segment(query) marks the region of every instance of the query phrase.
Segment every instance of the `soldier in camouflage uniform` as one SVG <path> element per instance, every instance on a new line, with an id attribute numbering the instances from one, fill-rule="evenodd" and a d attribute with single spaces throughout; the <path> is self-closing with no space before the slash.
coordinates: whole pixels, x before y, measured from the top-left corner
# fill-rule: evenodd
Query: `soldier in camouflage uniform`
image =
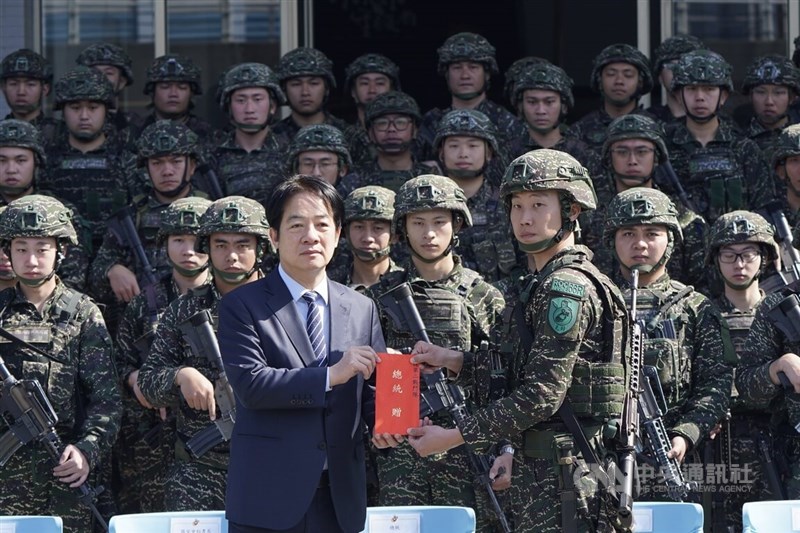
<path id="1" fill-rule="evenodd" d="M 212 362 L 193 353 L 179 331 L 179 326 L 199 312 L 207 309 L 211 314 L 216 328 L 218 304 L 223 295 L 244 284 L 259 278 L 258 266 L 268 247 L 268 225 L 264 208 L 258 202 L 242 197 L 233 196 L 223 198 L 212 203 L 201 218 L 197 239 L 198 249 L 209 255 L 214 280 L 190 291 L 171 303 L 161 317 L 149 354 L 138 375 L 138 385 L 145 400 L 155 407 L 169 407 L 175 411 L 177 436 L 174 461 L 165 477 L 165 507 L 169 511 L 224 509 L 229 443 L 225 442 L 216 446 L 199 458 L 191 456 L 185 445 L 187 441 L 211 423 L 210 412 L 214 403 L 214 385 L 218 372 Z"/>
<path id="2" fill-rule="evenodd" d="M 104 127 L 108 110 L 114 103 L 113 87 L 103 74 L 88 67 L 78 66 L 66 73 L 55 85 L 55 109 L 63 110 L 66 129 L 53 145 L 47 148 L 47 167 L 41 178 L 40 188 L 73 205 L 88 224 L 88 228 L 78 228 L 88 233 L 86 239 L 90 260 L 98 250 L 105 232 L 105 223 L 110 215 L 127 204 L 136 185 L 128 181 L 127 173 L 132 163 L 131 155 L 122 151 L 115 138 L 106 134 Z"/>
<path id="3" fill-rule="evenodd" d="M 562 132 L 565 118 L 574 105 L 572 90 L 573 82 L 562 68 L 543 61 L 531 66 L 517 78 L 513 95 L 513 103 L 519 116 L 525 121 L 527 131 L 524 137 L 513 139 L 510 151 L 513 158 L 535 149 L 549 148 L 566 152 L 576 158 L 594 176 L 599 170 L 599 159 L 595 153 L 589 150 L 587 145 L 579 139 L 563 137 Z"/>
<path id="4" fill-rule="evenodd" d="M 759 278 L 768 264 L 775 260 L 777 253 L 773 229 L 761 215 L 745 211 L 735 211 L 718 218 L 711 230 L 705 264 L 721 276 L 725 284 L 724 293 L 713 300 L 727 323 L 737 356 L 741 354 L 758 306 L 764 298 L 764 293 L 759 287 Z M 720 433 L 705 445 L 712 448 L 707 454 L 715 458 L 714 463 L 729 469 L 729 485 L 736 485 L 733 469 L 748 468 L 755 476 L 748 491 L 724 490 L 725 483 L 718 481 L 716 491 L 711 495 L 713 511 L 706 510 L 706 518 L 715 533 L 738 530 L 742 523 L 742 507 L 745 502 L 775 499 L 768 493 L 761 466 L 760 440 L 765 439 L 769 432 L 769 415 L 763 411 L 751 409 L 741 401 L 735 386 L 731 395 L 729 416 L 723 422 Z"/>
<path id="5" fill-rule="evenodd" d="M 395 192 L 377 185 L 371 185 L 356 189 L 344 199 L 345 217 L 343 232 L 344 237 L 337 248 L 337 254 L 327 270 L 329 278 L 362 292 L 367 288 L 379 282 L 382 276 L 390 272 L 401 270 L 389 256 L 393 239 L 392 222 L 394 214 Z"/>
<path id="6" fill-rule="evenodd" d="M 354 177 L 347 176 L 352 166 L 352 161 L 345 137 L 341 130 L 331 125 L 323 124 L 302 127 L 289 146 L 286 160 L 287 174 L 300 174 L 323 178 L 336 188 L 342 194 L 341 184 L 345 181 L 350 182 L 357 181 Z"/>
<path id="7" fill-rule="evenodd" d="M 342 181 L 340 189 L 343 194 L 348 194 L 357 188 L 372 185 L 376 185 L 387 188 L 395 192 L 410 178 L 434 172 L 432 167 L 418 162 L 414 156 L 413 149 L 421 116 L 416 102 L 410 95 L 397 91 L 391 91 L 378 96 L 366 106 L 365 123 L 370 146 L 375 149 L 376 157 L 369 161 L 363 161 L 354 168 L 352 174 Z"/>
<path id="8" fill-rule="evenodd" d="M 11 265 L 10 259 L 0 248 L 0 291 L 7 289 L 15 286 L 17 281 L 16 276 Z M 5 210 L 7 206 L 0 206 L 0 217 Z"/>
<path id="9" fill-rule="evenodd" d="M 173 269 L 168 261 L 165 249 L 157 241 L 163 211 L 176 199 L 205 194 L 193 190 L 190 178 L 194 172 L 199 155 L 198 137 L 188 127 L 177 121 L 161 120 L 147 127 L 142 133 L 138 142 L 139 167 L 143 167 L 149 183 L 149 194 L 136 195 L 128 208 L 135 228 L 149 263 L 158 279 L 166 275 Z M 96 298 L 107 305 L 105 315 L 110 332 L 115 333 L 118 322 L 125 305 L 142 289 L 146 280 L 142 264 L 135 254 L 133 244 L 126 241 L 109 228 L 89 271 L 89 283 Z"/>
<path id="10" fill-rule="evenodd" d="M 407 181 L 397 193 L 393 222 L 394 232 L 411 251 L 411 260 L 405 265 L 407 270 L 388 273 L 368 291 L 378 305 L 387 346 L 400 349 L 412 346 L 415 339 L 409 332 L 398 329 L 391 321 L 378 299 L 380 295 L 402 283 L 409 282 L 414 292 L 414 299 L 431 338 L 442 345 L 457 347 L 462 350 L 476 352 L 483 341 L 488 341 L 489 331 L 500 317 L 505 302 L 499 292 L 484 281 L 478 273 L 463 266 L 454 251 L 455 236 L 463 226 L 470 227 L 472 220 L 463 191 L 451 180 L 443 176 L 423 175 Z M 405 443 L 378 457 L 381 505 L 458 505 L 476 508 L 479 531 L 490 531 L 493 512 L 470 476 L 470 464 L 464 449 L 453 450 L 441 459 L 421 458 Z M 450 415 L 439 414 L 432 417 L 439 423 L 448 424 Z M 452 309 L 444 318 L 441 309 Z"/>
<path id="11" fill-rule="evenodd" d="M 663 140 L 664 134 L 662 126 L 649 117 L 632 114 L 617 118 L 610 125 L 602 153 L 603 173 L 594 177 L 594 184 L 598 199 L 598 209 L 580 218 L 581 226 L 581 242 L 594 251 L 593 262 L 601 271 L 611 273 L 619 269 L 612 247 L 607 247 L 603 237 L 603 223 L 608 205 L 617 193 L 637 187 L 658 188 L 653 179 L 657 169 L 668 161 L 668 154 Z M 697 290 L 706 283 L 706 271 L 703 265 L 708 227 L 703 218 L 682 203 L 677 203 L 678 220 L 683 237 L 675 246 L 667 269 L 671 277 L 686 284 L 694 285 Z"/>
<path id="12" fill-rule="evenodd" d="M 604 228 L 604 237 L 608 246 L 613 249 L 620 267 L 614 276 L 629 305 L 631 296 L 630 273 L 635 267 L 639 272 L 637 316 L 642 322 L 643 347 L 642 365 L 656 367 L 668 410 L 662 418 L 672 447 L 668 454 L 681 463 L 693 453 L 727 412 L 732 382 L 735 359 L 727 326 L 716 307 L 704 296 L 694 289 L 670 278 L 666 266 L 673 251 L 683 237 L 675 206 L 665 194 L 657 190 L 637 187 L 617 194 L 608 206 Z M 666 499 L 665 486 L 657 481 L 652 468 L 641 462 L 642 500 Z"/>
<path id="13" fill-rule="evenodd" d="M 54 198 L 32 195 L 10 203 L 0 218 L 0 245 L 10 258 L 19 282 L 16 287 L 0 292 L 0 325 L 11 333 L 51 354 L 51 360 L 4 341 L 0 351 L 11 373 L 18 379 L 32 379 L 39 382 L 58 416 L 55 430 L 65 446 L 59 464 L 55 468 L 43 446 L 32 443 L 20 448 L 0 470 L 0 507 L 5 515 L 56 515 L 64 519 L 65 531 L 79 533 L 91 532 L 92 517 L 89 510 L 77 502 L 78 487 L 101 466 L 101 456 L 109 451 L 117 435 L 121 410 L 120 398 L 113 358 L 113 345 L 98 308 L 88 297 L 65 286 L 54 272 L 67 247 L 77 243 L 77 235 L 70 222 L 69 210 Z"/>
<path id="14" fill-rule="evenodd" d="M 155 58 L 147 70 L 146 75 L 145 86 L 143 92 L 146 96 L 150 96 L 153 112 L 144 119 L 140 131 L 157 121 L 166 119 L 181 122 L 196 134 L 204 144 L 211 145 L 215 144 L 218 134 L 209 123 L 192 113 L 194 105 L 192 98 L 203 94 L 201 82 L 201 70 L 189 57 L 173 54 L 168 54 Z"/>
<path id="15" fill-rule="evenodd" d="M 504 74 L 505 81 L 504 86 L 504 95 L 512 109 L 516 108 L 515 96 L 516 92 L 516 84 L 519 79 L 528 73 L 533 66 L 543 63 L 550 63 L 545 59 L 534 56 L 528 56 L 514 61 Z"/>
<path id="16" fill-rule="evenodd" d="M 675 63 L 683 54 L 706 48 L 700 39 L 691 35 L 678 34 L 664 40 L 655 50 L 652 57 L 652 77 L 666 89 L 666 103 L 651 106 L 646 111 L 657 119 L 667 124 L 678 118 L 685 116 L 685 111 L 682 104 L 670 90 L 673 76 L 672 68 Z"/>
<path id="17" fill-rule="evenodd" d="M 574 232 L 578 214 L 584 209 L 593 209 L 597 203 L 588 173 L 573 157 L 563 152 L 543 148 L 518 157 L 507 169 L 501 193 L 520 247 L 533 257 L 536 273 L 527 278 L 526 289 L 504 321 L 494 335 L 490 351 L 508 361 L 508 395 L 472 412 L 461 431 L 431 426 L 410 429 L 410 442 L 422 456 L 445 451 L 466 441 L 478 452 L 488 451 L 497 439 L 509 439 L 515 449 L 511 495 L 514 523 L 516 532 L 612 531 L 614 515 L 613 487 L 598 488 L 595 483 L 601 476 L 579 476 L 590 468 L 556 410 L 568 401 L 601 464 L 593 466 L 595 472 L 615 468 L 607 423 L 620 415 L 627 376 L 629 323 L 622 298 L 616 286 L 590 263 L 591 251 L 574 243 Z M 488 359 L 419 342 L 412 361 L 446 367 L 466 383 L 475 380 L 479 390 L 488 388 Z M 600 370 L 609 378 L 602 383 L 589 378 Z M 591 392 L 578 392 L 582 386 Z"/>
<path id="18" fill-rule="evenodd" d="M 751 119 L 746 134 L 751 139 L 767 154 L 781 132 L 786 126 L 797 123 L 800 118 L 790 113 L 790 107 L 797 99 L 800 94 L 800 72 L 789 59 L 783 56 L 761 56 L 748 66 L 742 86 L 742 93 L 749 96 L 755 114 Z"/>
<path id="19" fill-rule="evenodd" d="M 466 32 L 456 34 L 448 38 L 438 50 L 438 71 L 446 80 L 451 97 L 450 107 L 443 109 L 435 108 L 424 114 L 419 133 L 419 159 L 423 161 L 436 161 L 437 154 L 434 145 L 438 124 L 444 115 L 453 109 L 473 109 L 486 115 L 499 133 L 497 143 L 500 149 L 489 173 L 499 184 L 509 156 L 507 146 L 511 139 L 522 137 L 526 131 L 524 124 L 504 107 L 488 99 L 487 92 L 491 77 L 500 74 L 495 55 L 495 48 L 481 35 Z"/>
<path id="20" fill-rule="evenodd" d="M 5 118 L 13 118 L 29 122 L 42 131 L 44 138 L 48 141 L 55 137 L 57 122 L 53 119 L 45 116 L 43 109 L 43 103 L 50 91 L 53 78 L 52 68 L 48 61 L 41 55 L 29 49 L 20 49 L 6 56 L 0 64 L 0 86 L 7 104 L 11 111 Z M 30 82 L 34 82 L 35 86 L 31 87 Z"/>
<path id="21" fill-rule="evenodd" d="M 195 251 L 195 243 L 201 217 L 211 202 L 196 196 L 177 200 L 168 205 L 161 214 L 161 223 L 158 233 L 158 245 L 166 249 L 168 261 L 172 266 L 172 272 L 159 280 L 152 295 L 141 293 L 135 296 L 126 308 L 117 333 L 117 366 L 123 386 L 123 414 L 119 437 L 114 448 L 114 464 L 118 482 L 115 488 L 120 513 L 156 512 L 164 511 L 164 489 L 165 475 L 172 461 L 174 450 L 173 418 L 164 423 L 159 415 L 166 414 L 164 409 L 157 410 L 143 397 L 137 382 L 140 368 L 145 360 L 160 317 L 172 301 L 194 289 L 209 282 L 211 278 L 208 272 L 208 255 Z"/>
<path id="22" fill-rule="evenodd" d="M 439 123 L 434 143 L 438 161 L 445 175 L 454 181 L 464 191 L 468 208 L 471 214 L 472 224 L 460 230 L 455 250 L 465 267 L 477 271 L 488 281 L 494 281 L 507 275 L 517 263 L 517 253 L 513 245 L 508 221 L 500 207 L 500 187 L 486 176 L 491 161 L 499 152 L 497 133 L 491 121 L 481 112 L 469 109 L 459 109 L 448 112 Z"/>
<path id="23" fill-rule="evenodd" d="M 114 105 L 109 110 L 108 124 L 124 135 L 132 135 L 133 131 L 141 131 L 142 118 L 134 112 L 121 110 L 120 101 L 123 91 L 134 83 L 133 71 L 131 58 L 120 46 L 109 43 L 95 43 L 82 50 L 76 59 L 76 64 L 95 68 L 105 75 L 114 88 L 115 98 Z"/>
<path id="24" fill-rule="evenodd" d="M 732 90 L 731 67 L 720 55 L 707 50 L 700 50 L 683 55 L 674 66 L 671 90 L 683 104 L 687 116 L 674 122 L 666 139 L 672 165 L 683 187 L 699 213 L 710 225 L 721 215 L 732 210 L 743 209 L 755 210 L 764 206 L 774 198 L 773 183 L 763 155 L 756 144 L 736 131 L 729 120 L 720 120 L 718 112 Z M 670 194 L 678 194 L 675 188 L 665 183 L 663 189 Z"/>
<path id="25" fill-rule="evenodd" d="M 366 108 L 377 97 L 390 91 L 400 91 L 399 68 L 392 60 L 380 54 L 370 53 L 358 57 L 345 68 L 345 91 L 349 93 L 355 102 L 357 113 L 356 123 L 348 126 L 344 133 L 348 141 L 350 152 L 356 164 L 365 164 L 374 160 L 378 153 L 368 137 L 366 122 Z"/>
<path id="26" fill-rule="evenodd" d="M 594 58 L 590 79 L 590 88 L 602 96 L 602 104 L 600 109 L 591 112 L 572 125 L 567 132 L 567 136 L 581 140 L 599 155 L 604 142 L 607 129 L 613 119 L 631 113 L 646 113 L 639 105 L 639 98 L 652 90 L 653 80 L 647 57 L 639 50 L 627 44 L 614 44 L 603 49 L 598 56 Z"/>
<path id="27" fill-rule="evenodd" d="M 242 63 L 232 67 L 223 74 L 218 93 L 219 103 L 223 111 L 227 113 L 234 128 L 216 148 L 214 156 L 218 177 L 223 194 L 245 196 L 266 205 L 272 190 L 284 177 L 285 154 L 287 147 L 282 138 L 271 130 L 270 124 L 278 107 L 287 101 L 275 75 L 268 66 L 258 63 Z M 207 187 L 204 192 L 212 192 Z"/>
<path id="28" fill-rule="evenodd" d="M 336 81 L 333 72 L 333 62 L 318 49 L 303 47 L 298 47 L 282 56 L 277 66 L 276 71 L 281 87 L 286 95 L 291 114 L 273 127 L 276 135 L 282 136 L 287 143 L 292 141 L 302 127 L 317 124 L 324 124 L 332 126 L 343 132 L 349 127 L 346 122 L 330 114 L 326 108 L 330 94 L 336 87 Z"/>
<path id="29" fill-rule="evenodd" d="M 47 194 L 38 190 L 39 176 L 44 168 L 46 159 L 39 130 L 30 123 L 13 119 L 0 120 L 0 206 L 4 206 L 14 200 L 32 194 Z M 70 287 L 80 292 L 85 290 L 86 280 L 89 263 L 89 258 L 79 234 L 78 244 L 69 248 L 57 272 L 61 281 Z M 66 206 L 71 209 L 74 226 L 84 227 L 86 223 L 71 205 Z M 12 281 L 14 277 L 9 263 L 7 272 L 10 277 L 7 281 Z"/>
<path id="30" fill-rule="evenodd" d="M 785 215 L 790 226 L 795 227 L 800 221 L 800 125 L 791 125 L 784 129 L 781 133 L 770 152 L 770 167 L 778 179 L 778 200 L 781 210 Z"/>

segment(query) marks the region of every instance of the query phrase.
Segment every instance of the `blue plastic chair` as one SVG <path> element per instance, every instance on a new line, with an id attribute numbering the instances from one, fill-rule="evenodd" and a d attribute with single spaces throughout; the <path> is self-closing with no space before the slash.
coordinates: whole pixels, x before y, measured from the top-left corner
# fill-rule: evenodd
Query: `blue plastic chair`
<path id="1" fill-rule="evenodd" d="M 745 503 L 743 507 L 743 533 L 790 533 L 800 531 L 800 500 L 787 500 L 785 501 L 773 501 L 751 502 Z"/>
<path id="2" fill-rule="evenodd" d="M 146 513 L 122 515 L 117 515 L 112 518 L 109 524 L 109 533 L 170 533 L 173 522 L 180 520 L 196 527 L 202 524 L 192 524 L 195 520 L 212 522 L 219 525 L 219 532 L 228 533 L 228 525 L 224 511 L 188 511 L 184 512 Z"/>
<path id="3" fill-rule="evenodd" d="M 634 518 L 634 530 L 638 533 L 702 533 L 704 519 L 703 510 L 700 504 L 676 502 L 634 502 L 633 510 Z"/>
<path id="4" fill-rule="evenodd" d="M 370 523 L 385 520 L 415 520 L 419 516 L 419 533 L 475 533 L 476 519 L 473 509 L 466 507 L 434 506 L 393 506 L 391 507 L 371 507 L 367 509 L 365 528 L 362 533 L 370 533 Z"/>
<path id="5" fill-rule="evenodd" d="M 63 523 L 61 517 L 49 516 L 0 516 L 0 532 L 27 533 L 63 533 Z"/>

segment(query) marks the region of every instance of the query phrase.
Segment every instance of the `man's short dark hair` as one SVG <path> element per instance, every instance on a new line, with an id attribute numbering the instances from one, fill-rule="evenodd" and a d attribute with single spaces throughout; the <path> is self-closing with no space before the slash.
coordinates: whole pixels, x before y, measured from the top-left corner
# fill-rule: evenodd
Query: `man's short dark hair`
<path id="1" fill-rule="evenodd" d="M 319 197 L 332 212 L 336 227 L 341 228 L 344 220 L 344 205 L 342 197 L 328 181 L 318 177 L 298 174 L 291 177 L 279 184 L 272 193 L 267 206 L 267 216 L 269 224 L 275 231 L 279 231 L 286 204 L 296 195 L 305 192 Z"/>

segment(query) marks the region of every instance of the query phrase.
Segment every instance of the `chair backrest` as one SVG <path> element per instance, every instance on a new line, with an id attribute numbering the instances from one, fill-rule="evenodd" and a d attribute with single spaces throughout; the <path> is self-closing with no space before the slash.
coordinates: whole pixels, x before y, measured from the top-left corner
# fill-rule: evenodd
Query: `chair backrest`
<path id="1" fill-rule="evenodd" d="M 476 526 L 475 514 L 472 508 L 464 507 L 435 506 L 399 506 L 395 507 L 371 507 L 367 509 L 365 528 L 362 533 L 379 530 L 384 531 L 388 530 L 388 525 L 408 525 L 407 530 L 423 533 L 474 533 Z"/>
<path id="2" fill-rule="evenodd" d="M 190 511 L 184 512 L 146 513 L 122 515 L 117 515 L 112 518 L 109 524 L 109 533 L 174 533 L 182 530 L 187 531 L 197 530 L 212 533 L 228 533 L 228 525 L 224 511 Z"/>
<path id="3" fill-rule="evenodd" d="M 702 533 L 704 517 L 702 508 L 699 504 L 676 502 L 635 502 L 633 507 L 634 521 L 634 530 L 638 533 Z"/>
<path id="4" fill-rule="evenodd" d="M 0 516 L 0 533 L 63 533 L 63 528 L 62 518 L 53 516 Z"/>
<path id="5" fill-rule="evenodd" d="M 800 532 L 800 500 L 788 500 L 786 501 L 773 501 L 751 502 L 745 503 L 743 507 L 743 533 L 783 533 Z"/>

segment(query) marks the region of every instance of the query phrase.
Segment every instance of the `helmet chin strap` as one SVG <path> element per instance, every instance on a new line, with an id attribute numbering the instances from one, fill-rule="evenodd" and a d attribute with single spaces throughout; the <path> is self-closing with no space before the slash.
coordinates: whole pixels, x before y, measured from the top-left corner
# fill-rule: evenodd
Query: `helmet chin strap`
<path id="1" fill-rule="evenodd" d="M 468 101 L 473 99 L 487 92 L 488 86 L 488 82 L 484 80 L 482 87 L 477 91 L 462 93 L 451 92 L 452 96 L 460 100 L 464 101 Z"/>
<path id="2" fill-rule="evenodd" d="M 92 133 L 80 132 L 70 132 L 71 135 L 76 139 L 82 142 L 87 143 L 92 142 L 99 138 L 104 132 L 102 127 L 96 131 Z"/>
<path id="3" fill-rule="evenodd" d="M 195 278 L 208 269 L 209 265 L 209 262 L 207 262 L 203 265 L 195 269 L 187 269 L 180 266 L 176 264 L 168 257 L 167 262 L 173 269 L 181 275 L 188 278 Z"/>
<path id="4" fill-rule="evenodd" d="M 721 93 L 718 98 L 716 106 L 715 111 L 706 117 L 699 117 L 691 113 L 688 109 L 685 102 L 685 98 L 681 98 L 686 115 L 694 121 L 700 124 L 704 124 L 709 122 L 717 117 L 720 107 L 721 97 Z M 681 87 L 681 93 L 683 97 L 685 87 Z"/>
<path id="5" fill-rule="evenodd" d="M 578 221 L 570 219 L 571 202 L 567 198 L 561 197 L 561 211 L 562 225 L 553 237 L 534 243 L 523 243 L 518 241 L 519 248 L 526 253 L 538 253 L 548 249 L 554 246 L 563 240 L 569 233 L 574 232 Z"/>
<path id="6" fill-rule="evenodd" d="M 654 265 L 640 264 L 626 265 L 621 259 L 617 253 L 615 247 L 613 247 L 613 255 L 617 262 L 629 270 L 637 269 L 641 274 L 649 274 L 663 265 L 667 263 L 673 252 L 674 248 L 674 238 L 671 231 L 669 233 L 670 236 L 668 244 L 663 255 Z"/>
<path id="7" fill-rule="evenodd" d="M 176 187 L 168 191 L 158 191 L 158 193 L 168 198 L 174 198 L 181 194 L 190 184 L 190 180 L 188 176 L 188 157 L 186 163 L 184 167 L 182 179 L 180 184 Z M 151 178 L 151 184 L 152 182 L 152 176 Z M 148 174 L 149 176 L 149 169 Z"/>
<path id="8" fill-rule="evenodd" d="M 257 271 L 259 266 L 261 263 L 267 245 L 264 238 L 259 237 L 257 240 L 257 244 L 256 259 L 252 268 L 247 271 L 248 272 L 234 274 L 225 272 L 216 268 L 210 260 L 209 262 L 213 275 L 221 279 L 231 285 L 240 285 L 246 281 Z"/>
<path id="9" fill-rule="evenodd" d="M 620 174 L 614 170 L 612 166 L 612 174 L 615 180 L 621 182 L 628 187 L 639 187 L 653 179 L 654 172 L 647 176 L 628 176 Z M 625 184 L 625 181 L 630 181 L 634 182 L 634 185 L 629 185 Z"/>
<path id="10" fill-rule="evenodd" d="M 232 112 L 229 112 L 229 119 L 232 124 L 238 129 L 246 133 L 257 133 L 267 128 L 272 117 L 272 113 L 269 114 L 267 118 L 263 123 L 251 124 L 243 123 L 235 120 Z"/>
<path id="11" fill-rule="evenodd" d="M 766 268 L 766 265 L 764 259 L 763 250 L 762 252 L 759 269 L 757 273 L 746 283 L 734 283 L 728 280 L 722 273 L 718 254 L 719 250 L 717 250 L 716 265 L 718 272 L 724 283 L 728 287 L 735 290 L 745 290 L 754 284 L 759 278 Z"/>
<path id="12" fill-rule="evenodd" d="M 406 142 L 401 142 L 379 143 L 375 144 L 378 149 L 382 152 L 389 153 L 401 153 L 410 150 L 411 145 L 411 141 Z"/>
<path id="13" fill-rule="evenodd" d="M 57 251 L 53 269 L 48 275 L 41 278 L 32 279 L 28 279 L 18 275 L 16 273 L 13 269 L 13 261 L 12 264 L 12 271 L 20 283 L 29 287 L 35 288 L 41 286 L 51 280 L 56 274 L 57 269 L 59 268 L 65 256 L 62 246 L 59 246 Z M 10 258 L 10 250 L 6 251 L 6 255 Z"/>
<path id="14" fill-rule="evenodd" d="M 417 252 L 411 244 L 408 239 L 406 234 L 406 243 L 413 256 L 415 257 L 424 263 L 428 264 L 432 264 L 438 262 L 452 252 L 454 248 L 458 245 L 458 238 L 454 234 L 448 246 L 443 253 L 431 259 L 424 257 Z"/>

